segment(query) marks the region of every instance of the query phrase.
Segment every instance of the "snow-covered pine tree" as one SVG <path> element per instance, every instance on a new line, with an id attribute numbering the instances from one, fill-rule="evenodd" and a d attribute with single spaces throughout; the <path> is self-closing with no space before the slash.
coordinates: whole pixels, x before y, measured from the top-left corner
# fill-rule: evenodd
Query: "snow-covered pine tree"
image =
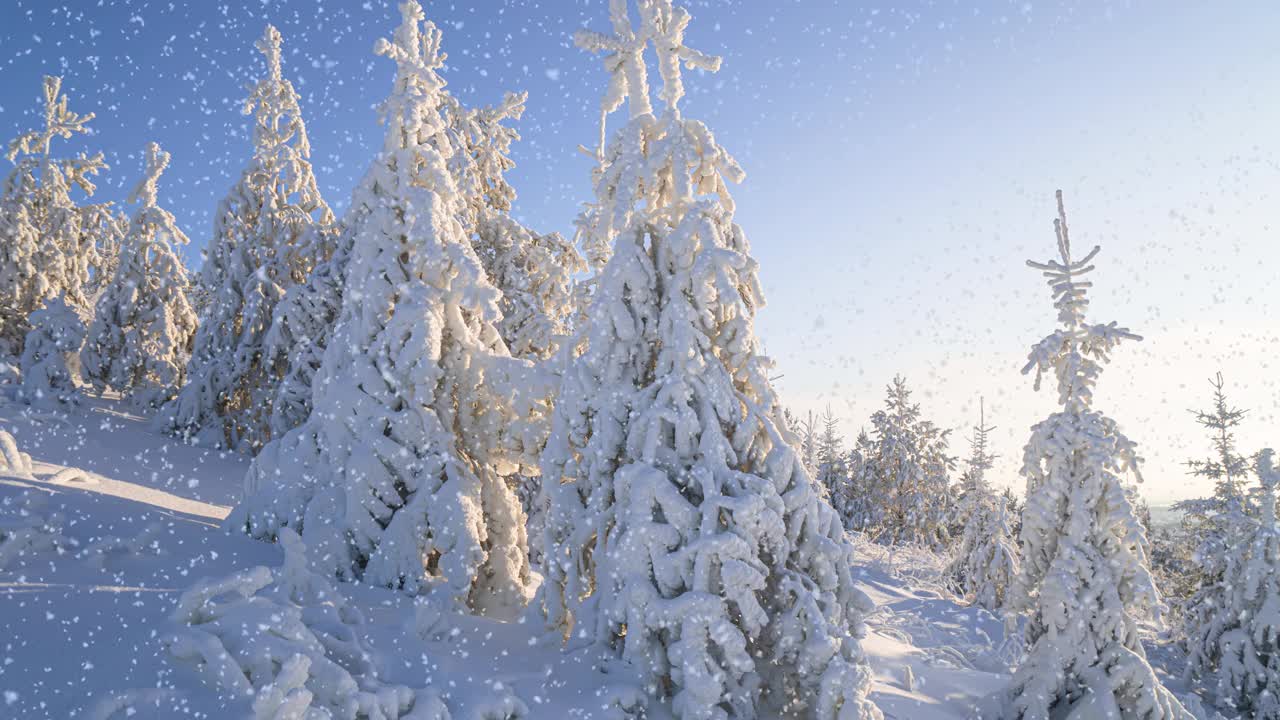
<path id="1" fill-rule="evenodd" d="M 281 34 L 269 24 L 256 46 L 265 58 L 266 73 L 251 89 L 242 111 L 253 116 L 253 155 L 233 188 L 222 201 L 215 220 L 215 231 L 202 271 L 202 283 L 211 295 L 208 310 L 199 323 L 185 386 L 157 415 L 156 429 L 208 445 L 248 452 L 257 450 L 271 437 L 271 410 L 282 370 L 268 359 L 264 346 L 275 309 L 289 287 L 303 281 L 318 261 L 307 238 L 313 225 L 330 226 L 332 214 L 320 195 L 309 159 L 310 147 L 297 92 L 281 72 Z M 276 355 L 291 353 L 276 346 Z"/>
<path id="2" fill-rule="evenodd" d="M 446 95 L 446 116 L 457 150 L 449 163 L 464 200 L 465 214 L 462 221 L 489 280 L 502 294 L 498 305 L 503 315 L 497 326 L 512 355 L 537 361 L 552 357 L 569 334 L 574 309 L 573 275 L 586 267 L 576 248 L 557 233 L 541 234 L 531 231 L 509 216 L 517 193 L 505 178 L 505 172 L 515 166 L 509 155 L 511 145 L 521 137 L 507 122 L 518 120 L 523 113 L 526 94 L 508 93 L 499 106 L 467 110 L 454 97 Z"/>
<path id="3" fill-rule="evenodd" d="M 868 432 L 861 428 L 853 446 L 849 452 L 846 462 L 848 478 L 845 496 L 832 499 L 833 505 L 841 515 L 843 527 L 852 532 L 871 532 L 883 523 L 885 515 L 883 506 L 879 504 L 874 491 L 874 467 L 872 463 L 876 450 L 875 444 Z"/>
<path id="4" fill-rule="evenodd" d="M 82 308 L 74 308 L 84 316 L 90 317 L 98 299 L 113 276 L 119 260 L 121 247 L 130 225 L 129 215 L 118 209 L 114 202 L 81 205 L 81 232 L 83 237 L 81 247 L 93 246 L 93 258 L 88 279 L 82 289 L 86 305 Z"/>
<path id="5" fill-rule="evenodd" d="M 1274 451 L 1267 449 L 1258 454 L 1256 470 L 1261 486 L 1258 521 L 1229 546 L 1224 564 L 1228 579 L 1222 583 L 1223 591 L 1218 610 L 1199 627 L 1188 668 L 1188 676 L 1208 675 L 1216 704 L 1246 717 L 1267 720 L 1280 720 L 1280 535 L 1276 515 L 1276 486 L 1280 481 L 1280 472 L 1274 466 Z"/>
<path id="6" fill-rule="evenodd" d="M 818 442 L 819 436 L 817 416 L 813 411 L 809 411 L 803 420 L 798 420 L 794 423 L 795 429 L 800 438 L 799 447 L 800 458 L 806 469 L 812 476 L 816 476 L 818 469 Z"/>
<path id="7" fill-rule="evenodd" d="M 989 450 L 989 436 L 994 427 L 985 425 L 985 400 L 980 398 L 979 423 L 972 428 L 972 434 L 969 440 L 970 456 L 964 461 L 966 466 L 957 485 L 957 496 L 953 515 L 955 526 L 963 528 L 969 523 L 974 512 L 979 509 L 985 496 L 993 494 L 985 474 L 993 467 L 996 456 Z"/>
<path id="8" fill-rule="evenodd" d="M 97 259 L 97 248 L 92 235 L 86 232 L 84 213 L 73 203 L 71 192 L 76 187 L 91 196 L 96 189 L 90 178 L 106 167 L 101 154 L 64 159 L 52 156 L 52 140 L 89 132 L 87 125 L 95 114 L 78 115 L 68 109 L 66 96 L 61 91 L 61 77 L 44 77 L 44 128 L 24 133 L 9 143 L 7 158 L 16 165 L 6 179 L 0 197 L 0 354 L 20 355 L 29 326 L 26 321 L 49 298 L 61 296 L 72 308 L 87 315 L 92 310 L 84 290 Z"/>
<path id="9" fill-rule="evenodd" d="M 1209 411 L 1195 411 L 1196 421 L 1210 432 L 1214 452 L 1211 457 L 1200 460 L 1189 460 L 1187 464 L 1192 475 L 1214 480 L 1215 492 L 1208 511 L 1204 508 L 1204 504 L 1191 501 L 1180 505 L 1180 509 L 1190 514 L 1205 515 L 1229 511 L 1247 512 L 1247 496 L 1244 487 L 1250 462 L 1236 450 L 1235 431 L 1247 413 L 1244 409 L 1232 407 L 1225 393 L 1225 382 L 1220 371 L 1210 382 L 1214 390 L 1214 408 Z"/>
<path id="10" fill-rule="evenodd" d="M 157 181 L 169 163 L 170 155 L 153 142 L 147 146 L 145 175 L 128 199 L 139 204 L 121 247 L 121 256 L 113 277 L 100 295 L 82 354 L 82 366 L 86 376 L 97 389 L 114 388 L 141 410 L 158 408 L 181 387 L 197 321 L 187 299 L 188 274 L 174 246 L 188 243 L 186 235 L 178 228 L 174 216 L 157 204 Z"/>
<path id="11" fill-rule="evenodd" d="M 1034 426 L 1024 453 L 1023 474 L 1028 485 L 1021 532 L 1021 568 L 1012 598 L 1018 609 L 1032 614 L 1027 627 L 1028 653 L 1016 671 L 1004 703 L 1005 720 L 1047 720 L 1060 717 L 1108 717 L 1150 720 L 1189 720 L 1193 717 L 1161 683 L 1148 663 L 1138 633 L 1138 616 L 1157 613 L 1160 604 L 1147 562 L 1147 541 L 1122 486 L 1120 474 L 1138 468 L 1136 445 L 1121 433 L 1114 421 L 1092 408 L 1093 388 L 1112 349 L 1124 340 L 1140 338 L 1117 324 L 1088 324 L 1085 319 L 1090 283 L 1084 279 L 1100 249 L 1096 247 L 1082 259 L 1074 259 L 1060 190 L 1055 230 L 1060 260 L 1027 263 L 1047 277 L 1062 326 L 1033 346 L 1024 373 L 1036 370 L 1036 388 L 1046 372 L 1056 376 L 1060 410 Z"/>
<path id="12" fill-rule="evenodd" d="M 29 404 L 52 408 L 60 408 L 80 403 L 80 393 L 76 382 L 80 373 L 79 352 L 85 338 L 85 325 L 79 315 L 60 297 L 46 299 L 41 308 L 32 314 L 21 360 L 22 382 L 17 398 Z"/>
<path id="13" fill-rule="evenodd" d="M 502 476 L 533 465 L 547 408 L 533 365 L 510 357 L 495 329 L 497 293 L 486 279 L 460 222 L 462 200 L 446 163 L 454 151 L 444 122 L 441 35 L 413 0 L 401 4 L 403 21 L 391 41 L 380 40 L 375 50 L 398 65 L 394 89 L 381 110 L 387 127 L 383 149 L 355 191 L 345 225 L 351 241 L 341 311 L 315 380 L 313 412 L 306 423 L 265 446 L 246 475 L 246 498 L 228 519 L 228 526 L 270 539 L 282 525 L 298 530 L 329 570 L 341 576 L 418 592 L 437 592 L 456 607 L 493 615 L 510 615 L 525 604 L 532 590 L 522 513 Z"/>
<path id="14" fill-rule="evenodd" d="M 995 457 L 988 448 L 989 434 L 994 428 L 985 424 L 985 414 L 980 403 L 980 417 L 970 440 L 971 453 L 960 483 L 961 494 L 956 506 L 960 520 L 960 541 L 947 570 L 947 579 L 953 591 L 992 612 L 1003 607 L 1017 572 L 1017 548 L 1012 533 L 1012 520 L 1008 504 L 993 491 L 985 475 L 993 467 Z"/>
<path id="15" fill-rule="evenodd" d="M 1244 566 L 1241 551 L 1259 531 L 1258 504 L 1248 493 L 1245 483 L 1249 462 L 1237 449 L 1235 434 L 1247 411 L 1232 406 L 1226 397 L 1224 381 L 1220 373 L 1210 382 L 1214 388 L 1214 406 L 1212 410 L 1195 412 L 1197 422 L 1209 431 L 1214 452 L 1209 458 L 1187 462 L 1192 474 L 1214 480 L 1214 496 L 1180 502 L 1175 508 L 1183 511 L 1182 530 L 1194 547 L 1187 579 L 1195 585 L 1182 608 L 1188 656 L 1185 672 L 1188 678 L 1212 674 L 1219 668 L 1223 650 L 1221 638 L 1224 631 L 1239 622 L 1231 615 L 1240 609 L 1233 606 Z"/>
<path id="16" fill-rule="evenodd" d="M 850 483 L 848 457 L 843 448 L 843 441 L 839 434 L 838 419 L 827 406 L 821 419 L 822 429 L 816 440 L 816 471 L 812 474 L 827 499 L 836 509 L 844 503 L 840 499 L 850 496 Z"/>
<path id="17" fill-rule="evenodd" d="M 1216 665 L 1216 643 L 1202 644 L 1201 636 L 1216 624 L 1216 617 L 1228 591 L 1225 563 L 1233 548 L 1253 531 L 1257 514 L 1256 505 L 1248 495 L 1245 485 L 1249 462 L 1237 449 L 1235 434 L 1247 411 L 1232 406 L 1226 397 L 1224 377 L 1219 373 L 1210 382 L 1214 389 L 1214 405 L 1212 410 L 1194 412 L 1198 423 L 1209 431 L 1213 454 L 1208 458 L 1188 461 L 1190 474 L 1214 481 L 1214 493 L 1211 497 L 1186 500 L 1176 504 L 1174 509 L 1182 512 L 1181 529 L 1192 544 L 1191 572 L 1183 581 L 1193 583 L 1195 588 L 1180 608 L 1186 630 L 1191 661 L 1187 671 L 1201 672 L 1201 664 Z"/>
<path id="18" fill-rule="evenodd" d="M 539 234 L 524 227 L 509 215 L 516 193 L 504 176 L 515 165 L 509 156 L 511 144 L 520 139 L 516 130 L 505 123 L 518 119 L 524 110 L 525 94 L 509 93 L 498 106 L 469 110 L 444 90 L 440 99 L 452 150 L 447 163 L 462 198 L 459 220 L 491 284 L 499 290 L 501 318 L 495 325 L 512 355 L 540 362 L 553 356 L 568 333 L 574 310 L 573 275 L 586 267 L 576 249 L 557 233 Z M 343 278 L 350 257 L 351 235 L 343 229 L 312 227 L 319 263 L 303 284 L 291 288 L 279 305 L 266 341 L 267 352 L 283 373 L 273 407 L 272 431 L 276 436 L 301 424 L 311 412 L 311 384 L 342 304 Z"/>
<path id="19" fill-rule="evenodd" d="M 949 475 L 954 466 L 954 458 L 948 455 L 948 432 L 922 417 L 920 405 L 913 402 L 905 378 L 897 375 L 887 389 L 885 407 L 872 415 L 873 442 L 869 452 L 864 454 L 861 477 L 854 480 L 866 495 L 863 501 L 867 508 L 864 530 L 871 533 L 878 541 L 891 544 L 918 543 L 939 547 L 948 540 L 947 523 L 954 501 Z"/>
<path id="20" fill-rule="evenodd" d="M 499 105 L 471 110 L 446 93 L 445 98 L 446 119 L 456 150 L 449 163 L 463 200 L 464 216 L 460 219 L 489 281 L 498 289 L 501 318 L 495 325 L 512 355 L 545 364 L 552 373 L 562 368 L 564 358 L 552 359 L 570 335 L 575 311 L 574 274 L 586 268 L 575 247 L 558 233 L 540 234 L 525 227 L 509 215 L 517 194 L 504 175 L 515 165 L 510 156 L 510 147 L 520 136 L 510 124 L 523 114 L 526 94 L 508 93 Z M 531 560 L 541 561 L 540 541 L 545 509 L 540 501 L 541 491 L 538 475 L 510 478 L 525 513 L 531 540 Z"/>
<path id="21" fill-rule="evenodd" d="M 305 239 L 318 263 L 303 281 L 290 287 L 274 310 L 272 322 L 263 342 L 266 360 L 280 376 L 271 407 L 270 430 L 271 437 L 279 437 L 302 424 L 310 415 L 312 407 L 313 383 L 341 309 L 344 275 L 350 257 L 352 236 L 340 223 L 324 226 L 312 225 Z"/>
<path id="22" fill-rule="evenodd" d="M 604 53 L 611 78 L 604 105 L 606 115 L 627 100 L 632 118 L 614 137 L 596 187 L 596 205 L 611 217 L 614 248 L 594 290 L 590 318 L 577 345 L 586 349 L 566 370 L 543 465 L 544 489 L 551 496 L 542 600 L 552 627 L 605 648 L 645 673 L 654 694 L 669 696 L 679 719 L 754 717 L 765 707 L 788 716 L 823 718 L 878 718 L 881 714 L 867 698 L 870 675 L 858 640 L 870 601 L 852 583 L 853 551 L 832 508 L 822 500 L 796 454 L 751 325 L 762 299 L 746 237 L 733 219 L 734 205 L 726 186 L 744 173 L 703 124 L 681 115 L 681 65 L 716 71 L 721 62 L 683 44 L 690 15 L 667 0 L 638 1 L 639 25 L 632 27 L 626 0 L 612 0 L 613 35 L 579 31 L 575 42 L 584 49 Z M 662 79 L 660 115 L 653 115 L 642 53 L 652 42 Z"/>

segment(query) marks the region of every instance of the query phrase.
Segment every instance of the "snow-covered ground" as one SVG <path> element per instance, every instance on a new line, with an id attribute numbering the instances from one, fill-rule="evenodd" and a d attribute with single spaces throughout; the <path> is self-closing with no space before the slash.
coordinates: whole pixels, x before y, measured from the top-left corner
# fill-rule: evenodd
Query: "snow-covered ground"
<path id="1" fill-rule="evenodd" d="M 0 471 L 0 538 L 0 599 L 0 718 L 249 717 L 252 698 L 234 695 L 206 684 L 193 665 L 171 658 L 165 638 L 184 628 L 171 617 L 182 593 L 203 579 L 217 579 L 260 565 L 276 569 L 284 558 L 280 547 L 222 531 L 218 525 L 238 498 L 247 460 L 234 454 L 189 447 L 149 432 L 143 419 L 119 410 L 115 401 L 94 399 L 69 414 L 43 412 L 0 399 L 0 430 L 8 431 L 35 463 L 32 477 Z M 459 615 L 443 617 L 421 638 L 411 597 L 380 588 L 341 583 L 341 595 L 364 616 L 356 631 L 379 670 L 378 681 L 442 700 L 454 718 L 508 717 L 559 718 L 621 717 L 639 689 L 626 667 L 606 662 L 591 649 L 562 649 L 558 637 L 548 636 L 533 613 L 512 624 Z M 924 551 L 896 551 L 859 542 L 861 586 L 879 605 L 864 643 L 875 674 L 873 699 L 889 719 L 930 720 L 984 716 L 984 699 L 1005 685 L 1010 657 L 1002 619 L 961 604 L 934 583 L 942 560 Z M 15 542 L 14 528 L 23 528 L 33 546 L 6 561 L 5 542 Z M 669 717 L 667 708 L 649 706 L 646 717 Z M 1156 662 L 1173 662 L 1176 653 L 1154 651 Z M 84 472 L 58 474 L 67 467 Z"/>

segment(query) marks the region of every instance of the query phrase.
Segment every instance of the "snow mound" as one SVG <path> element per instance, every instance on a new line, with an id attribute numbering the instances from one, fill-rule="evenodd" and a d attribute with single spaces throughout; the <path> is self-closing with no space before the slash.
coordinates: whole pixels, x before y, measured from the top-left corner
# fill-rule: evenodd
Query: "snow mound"
<path id="1" fill-rule="evenodd" d="M 24 402 L 49 409 L 63 409 L 70 405 L 78 405 L 82 397 L 74 379 L 80 375 L 79 351 L 84 341 L 86 329 L 83 321 L 72 306 L 61 296 L 45 300 L 42 307 L 31 313 L 28 322 L 32 329 L 27 334 L 20 362 L 22 381 L 17 397 Z"/>
<path id="2" fill-rule="evenodd" d="M 87 546 L 80 556 L 86 559 L 90 566 L 100 570 L 105 568 L 108 557 L 118 555 L 139 556 L 145 553 L 158 554 L 163 552 L 156 538 L 162 530 L 160 523 L 151 523 L 133 538 L 127 541 L 113 536 L 106 536 Z"/>
<path id="3" fill-rule="evenodd" d="M 379 683 L 377 669 L 352 628 L 363 620 L 322 577 L 309 570 L 303 542 L 293 531 L 283 527 L 279 533 L 286 554 L 284 566 L 275 572 L 261 565 L 221 579 L 201 581 L 181 596 L 171 620 L 183 626 L 163 640 L 171 656 L 194 667 L 206 683 L 239 698 L 250 698 L 253 720 L 317 720 L 328 717 L 337 720 L 447 720 L 451 714 L 435 693 Z"/>
<path id="4" fill-rule="evenodd" d="M 7 503 L 0 507 L 0 569 L 4 568 L 19 557 L 52 551 L 61 553 L 76 544 L 62 534 L 63 518 L 59 513 L 43 514 L 43 509 L 47 499 L 46 494 L 29 491 L 19 496 L 16 508 L 10 511 Z"/>
<path id="5" fill-rule="evenodd" d="M 0 430 L 0 473 L 12 474 L 27 478 L 32 477 L 33 467 L 31 457 L 27 454 L 20 451 L 14 438 L 9 432 Z"/>

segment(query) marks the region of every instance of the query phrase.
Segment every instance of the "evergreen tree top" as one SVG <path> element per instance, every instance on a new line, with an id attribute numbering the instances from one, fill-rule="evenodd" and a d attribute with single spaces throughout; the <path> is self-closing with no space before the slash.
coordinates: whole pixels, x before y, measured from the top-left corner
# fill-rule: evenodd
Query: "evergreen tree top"
<path id="1" fill-rule="evenodd" d="M 1101 250 L 1097 245 L 1081 259 L 1073 258 L 1062 193 L 1059 189 L 1056 194 L 1058 215 L 1054 222 L 1059 258 L 1041 262 L 1028 260 L 1026 265 L 1042 272 L 1051 288 L 1061 327 L 1032 347 L 1023 374 L 1036 370 L 1035 388 L 1039 389 L 1044 371 L 1052 371 L 1058 380 L 1059 400 L 1070 412 L 1080 412 L 1091 406 L 1092 390 L 1112 348 L 1124 340 L 1142 340 L 1139 336 L 1113 322 L 1106 324 L 1087 324 L 1084 318 L 1089 302 L 1087 295 L 1092 283 L 1081 279 L 1096 268 L 1091 263 Z"/>
<path id="2" fill-rule="evenodd" d="M 605 53 L 604 64 L 611 77 L 609 88 L 602 101 L 602 119 L 619 108 L 625 98 L 633 118 L 652 113 L 646 63 L 643 56 L 646 46 L 651 43 L 656 53 L 663 86 L 659 95 L 668 113 L 679 115 L 678 103 L 684 94 L 681 66 L 715 72 L 720 68 L 721 57 L 707 55 L 684 44 L 684 36 L 691 17 L 685 8 L 673 6 L 672 0 L 637 0 L 639 23 L 634 27 L 628 12 L 628 0 L 610 0 L 610 15 L 613 31 L 612 35 L 583 29 L 574 34 L 575 45 L 587 51 Z"/>
<path id="3" fill-rule="evenodd" d="M 242 114 L 255 116 L 253 137 L 256 155 L 267 153 L 273 155 L 283 146 L 293 141 L 296 152 L 303 158 L 310 156 L 310 147 L 305 125 L 302 121 L 298 95 L 291 82 L 283 77 L 281 60 L 282 36 L 274 26 L 267 24 L 263 36 L 254 45 L 264 55 L 268 74 L 249 88 L 250 93 L 244 102 Z"/>
<path id="4" fill-rule="evenodd" d="M 380 38 L 375 45 L 374 53 L 386 57 L 398 64 L 394 92 L 385 100 L 380 109 L 381 118 L 388 126 L 387 142 L 392 150 L 418 146 L 418 138 L 408 136 L 422 124 L 418 116 L 423 99 L 439 92 L 447 85 L 437 71 L 443 66 L 447 56 L 441 49 L 442 34 L 435 24 L 427 20 L 420 4 L 415 0 L 407 0 L 400 5 L 402 20 L 391 40 Z"/>
<path id="5" fill-rule="evenodd" d="M 150 142 L 146 149 L 146 170 L 143 178 L 129 196 L 129 202 L 136 202 L 141 204 L 144 208 L 157 207 L 158 185 L 158 180 L 168 166 L 171 157 L 169 153 L 161 149 L 158 143 Z"/>
<path id="6" fill-rule="evenodd" d="M 1225 382 L 1220 371 L 1210 382 L 1214 389 L 1214 408 L 1210 411 L 1191 411 L 1196 417 L 1197 423 L 1214 433 L 1213 442 L 1216 457 L 1205 460 L 1192 460 L 1187 463 L 1193 475 L 1236 482 L 1247 472 L 1247 460 L 1236 452 L 1234 429 L 1240 425 L 1247 411 L 1239 408 L 1231 407 L 1225 393 Z"/>
<path id="7" fill-rule="evenodd" d="M 281 59 L 282 43 L 282 38 L 277 28 L 269 24 L 265 27 L 264 36 L 255 43 L 255 48 L 262 52 L 267 61 L 268 71 L 268 80 L 278 83 L 283 82 Z"/>
<path id="8" fill-rule="evenodd" d="M 40 182 L 47 192 L 53 192 L 57 203 L 69 202 L 67 194 L 72 186 L 78 186 L 89 196 L 97 190 L 90 177 L 106 167 L 101 151 L 90 157 L 82 153 L 71 159 L 55 161 L 50 156 L 53 137 L 66 139 L 76 134 L 89 132 L 87 124 L 96 117 L 94 113 L 79 115 L 69 110 L 67 96 L 61 92 L 62 78 L 54 76 L 45 76 L 43 87 L 45 101 L 44 128 L 27 132 L 10 141 L 6 157 L 17 166 L 6 183 L 5 193 L 32 189 L 28 183 L 34 183 L 35 168 L 42 167 Z"/>
<path id="9" fill-rule="evenodd" d="M 996 456 L 989 451 L 989 434 L 996 428 L 985 424 L 985 415 L 984 400 L 980 398 L 980 412 L 978 424 L 973 427 L 971 437 L 969 441 L 971 452 L 970 457 L 966 462 L 968 466 L 968 476 L 978 485 L 984 478 L 985 472 L 993 467 Z"/>
<path id="10" fill-rule="evenodd" d="M 43 129 L 30 131 L 21 135 L 10 143 L 7 157 L 12 163 L 19 154 L 48 156 L 53 137 L 69 138 L 74 134 L 88 132 L 87 123 L 95 118 L 95 113 L 79 115 L 70 111 L 67 106 L 67 96 L 61 93 L 61 78 L 54 76 L 44 76 L 45 114 L 45 125 Z"/>

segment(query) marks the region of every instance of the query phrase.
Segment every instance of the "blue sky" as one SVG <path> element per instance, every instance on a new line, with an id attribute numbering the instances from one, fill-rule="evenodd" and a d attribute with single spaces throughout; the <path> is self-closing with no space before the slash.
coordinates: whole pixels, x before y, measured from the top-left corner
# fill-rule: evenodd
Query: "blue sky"
<path id="1" fill-rule="evenodd" d="M 866 421 L 895 371 L 907 375 L 927 413 L 962 436 L 982 395 L 997 430 L 998 480 L 1013 485 L 1029 425 L 1053 409 L 1053 396 L 1017 374 L 1029 345 L 1053 327 L 1048 290 L 1023 261 L 1052 253 L 1053 190 L 1063 187 L 1078 247 L 1102 243 L 1093 312 L 1096 320 L 1119 320 L 1147 338 L 1119 351 L 1099 390 L 1098 401 L 1140 443 L 1147 458 L 1145 493 L 1156 503 L 1207 491 L 1186 477 L 1180 463 L 1208 449 L 1187 410 L 1208 403 L 1208 377 L 1221 368 L 1239 405 L 1252 409 L 1240 438 L 1246 450 L 1277 442 L 1280 262 L 1274 218 L 1280 186 L 1277 24 L 1280 6 L 1265 2 L 906 2 L 712 0 L 691 3 L 690 45 L 726 57 L 720 74 L 689 77 L 685 114 L 705 120 L 748 171 L 737 194 L 740 221 L 751 239 L 769 301 L 757 324 L 766 349 L 778 360 L 779 390 L 800 411 L 831 406 L 851 434 Z M 98 112 L 94 136 L 61 144 L 62 151 L 105 150 L 110 165 L 98 197 L 121 200 L 139 176 L 143 146 L 155 139 L 174 155 L 160 195 L 193 239 L 192 261 L 210 233 L 210 215 L 250 151 L 239 102 L 262 67 L 252 44 L 269 20 L 285 35 L 285 69 L 302 94 L 322 192 L 340 210 L 381 137 L 373 108 L 390 88 L 393 67 L 371 53 L 375 39 L 391 33 L 398 13 L 391 2 L 144 2 L 8 0 L 0 10 L 0 134 L 10 137 L 34 123 L 41 74 L 62 74 L 74 110 Z M 495 103 L 506 89 L 530 91 L 512 179 L 520 193 L 516 213 L 534 228 L 569 231 L 580 203 L 589 197 L 589 163 L 575 148 L 593 143 L 604 76 L 597 59 L 572 47 L 570 34 L 580 26 L 607 29 L 605 2 L 480 2 L 425 3 L 427 14 L 443 28 L 450 88 L 468 103 Z"/>

